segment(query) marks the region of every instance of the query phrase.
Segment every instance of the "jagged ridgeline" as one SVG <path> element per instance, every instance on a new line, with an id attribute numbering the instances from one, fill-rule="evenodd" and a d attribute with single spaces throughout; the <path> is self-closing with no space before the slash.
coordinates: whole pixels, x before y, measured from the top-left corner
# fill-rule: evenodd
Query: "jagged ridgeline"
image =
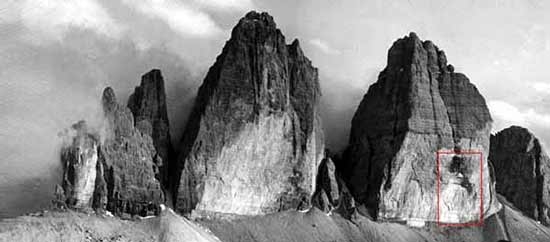
<path id="1" fill-rule="evenodd" d="M 307 208 L 314 189 L 317 167 L 324 156 L 324 142 L 319 113 L 320 90 L 317 70 L 304 55 L 297 39 L 287 46 L 284 36 L 267 13 L 250 12 L 239 21 L 214 64 L 209 70 L 199 90 L 196 102 L 184 132 L 179 158 L 180 170 L 178 176 L 176 209 L 186 214 L 193 210 L 198 213 L 208 212 L 242 214 L 263 214 L 294 208 Z"/>

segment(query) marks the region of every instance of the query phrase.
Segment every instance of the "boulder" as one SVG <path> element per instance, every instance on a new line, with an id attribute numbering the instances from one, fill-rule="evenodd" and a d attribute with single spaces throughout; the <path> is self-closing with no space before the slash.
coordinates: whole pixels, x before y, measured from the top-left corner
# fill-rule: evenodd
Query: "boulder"
<path id="1" fill-rule="evenodd" d="M 487 160 L 492 119 L 484 99 L 475 87 L 464 74 L 454 72 L 454 67 L 448 65 L 445 53 L 430 41 L 422 41 L 414 32 L 396 41 L 389 50 L 386 68 L 380 73 L 376 82 L 370 86 L 353 117 L 349 145 L 346 150 L 344 160 L 340 168 L 350 190 L 358 203 L 364 204 L 372 217 L 385 220 L 439 221 L 445 223 L 458 223 L 475 222 L 496 212 L 500 209 L 490 178 Z M 442 152 L 438 160 L 437 152 Z"/>
<path id="2" fill-rule="evenodd" d="M 198 92 L 195 104 L 185 129 L 180 152 L 176 208 L 179 212 L 188 213 L 195 209 L 199 212 L 228 213 L 246 215 L 265 214 L 290 209 L 310 207 L 310 198 L 314 191 L 317 168 L 324 155 L 324 142 L 319 113 L 320 90 L 317 70 L 304 55 L 297 40 L 287 45 L 284 37 L 271 17 L 266 13 L 250 12 L 240 20 L 213 66 L 209 70 Z"/>
<path id="3" fill-rule="evenodd" d="M 547 226 L 550 224 L 550 159 L 537 138 L 528 130 L 524 128 L 516 126 L 512 126 L 501 131 L 491 137 L 491 142 L 489 160 L 494 166 L 496 182 L 496 191 L 503 196 L 526 215 L 538 221 Z"/>

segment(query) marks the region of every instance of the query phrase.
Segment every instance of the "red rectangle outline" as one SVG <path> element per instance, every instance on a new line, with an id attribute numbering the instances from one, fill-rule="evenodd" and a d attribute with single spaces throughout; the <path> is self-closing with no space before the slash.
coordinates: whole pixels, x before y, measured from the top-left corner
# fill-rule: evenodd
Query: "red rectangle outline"
<path id="1" fill-rule="evenodd" d="M 483 153 L 479 150 L 439 150 L 436 152 L 437 168 L 437 205 L 436 222 L 439 227 L 481 227 L 484 225 L 483 208 Z M 441 223 L 440 220 L 440 160 L 440 154 L 456 154 L 463 155 L 461 154 L 472 155 L 480 155 L 480 218 L 477 222 L 461 223 Z"/>

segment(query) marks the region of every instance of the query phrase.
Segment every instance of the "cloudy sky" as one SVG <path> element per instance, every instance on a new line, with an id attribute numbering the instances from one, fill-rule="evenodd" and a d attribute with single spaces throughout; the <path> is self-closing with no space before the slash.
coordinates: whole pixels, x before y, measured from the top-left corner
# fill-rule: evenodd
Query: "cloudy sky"
<path id="1" fill-rule="evenodd" d="M 173 132 L 178 139 L 197 89 L 207 69 L 213 62 L 239 18 L 250 10 L 269 11 L 289 41 L 299 38 L 305 53 L 320 70 L 323 91 L 324 119 L 330 146 L 339 150 L 346 141 L 351 117 L 362 96 L 385 64 L 387 50 L 395 40 L 414 30 L 421 38 L 433 40 L 444 51 L 457 71 L 464 72 L 485 96 L 495 120 L 495 131 L 513 124 L 529 127 L 545 144 L 550 144 L 550 30 L 550 4 L 541 0 L 467 0 L 463 1 L 415 0 L 277 0 L 78 0 L 3 0 L 0 4 L 0 127 L 0 217 L 25 212 L 23 208 L 43 206 L 48 203 L 47 199 L 35 199 L 50 194 L 59 169 L 58 153 L 61 142 L 60 131 L 82 118 L 93 124 L 98 122 L 99 97 L 103 88 L 109 85 L 115 89 L 120 100 L 124 102 L 142 74 L 153 68 L 161 68 L 166 81 L 169 110 Z"/>

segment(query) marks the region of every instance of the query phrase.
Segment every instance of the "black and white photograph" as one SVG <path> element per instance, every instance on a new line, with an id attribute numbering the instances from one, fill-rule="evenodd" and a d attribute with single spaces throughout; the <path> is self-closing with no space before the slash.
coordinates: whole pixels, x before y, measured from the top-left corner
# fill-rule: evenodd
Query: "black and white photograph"
<path id="1" fill-rule="evenodd" d="M 0 242 L 363 242 L 550 242 L 550 0 L 78 0 L 1 0 L 0 13 Z"/>

